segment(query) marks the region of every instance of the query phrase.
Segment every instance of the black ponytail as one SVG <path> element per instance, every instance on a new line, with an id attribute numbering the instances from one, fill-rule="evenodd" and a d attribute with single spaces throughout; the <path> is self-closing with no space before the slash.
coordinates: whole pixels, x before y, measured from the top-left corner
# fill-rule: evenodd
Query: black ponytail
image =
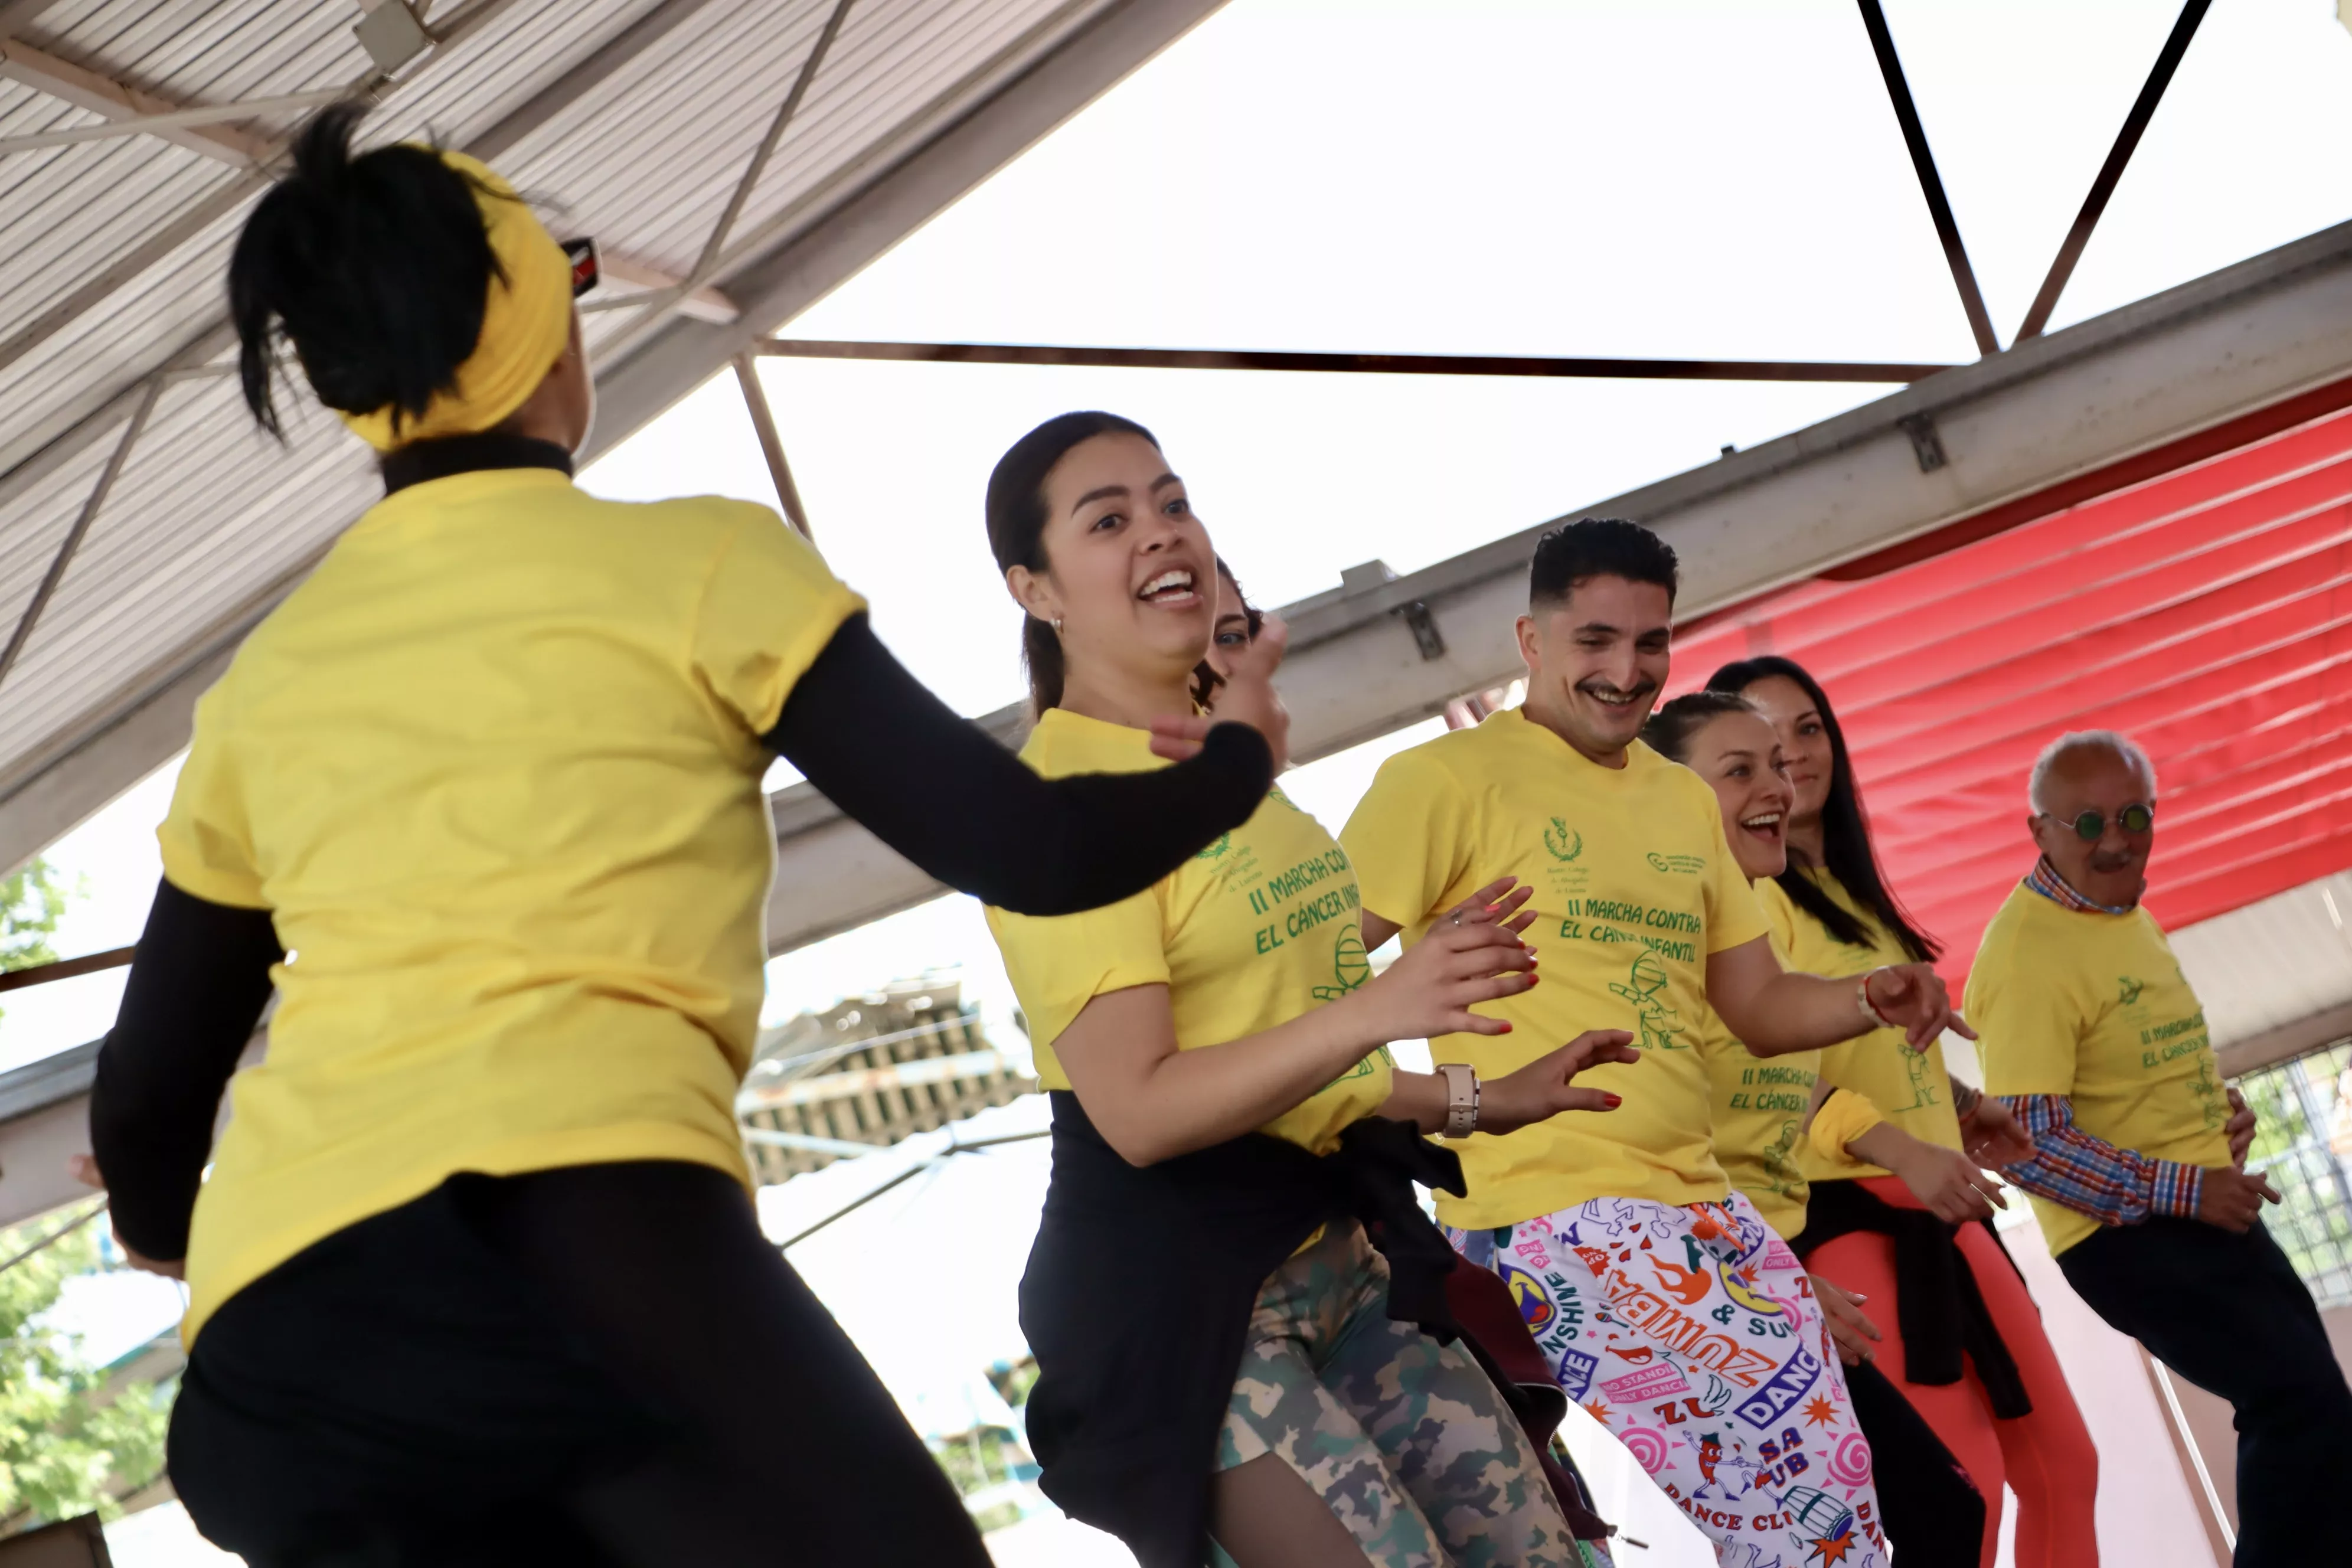
<path id="1" fill-rule="evenodd" d="M 301 129 L 292 144 L 293 170 L 262 197 L 240 232 L 227 273 L 231 313 L 240 342 L 239 370 L 245 400 L 263 429 L 282 434 L 273 395 L 278 339 L 289 340 L 320 400 L 329 407 L 360 415 L 392 405 L 394 419 L 421 417 L 436 394 L 454 389 L 457 371 L 479 341 L 489 282 L 500 276 L 470 179 L 425 147 L 396 143 L 353 155 L 350 143 L 366 106 L 347 100 L 325 108 Z"/>
<path id="2" fill-rule="evenodd" d="M 1157 439 L 1140 424 L 1109 413 L 1090 411 L 1066 414 L 1045 421 L 1015 442 L 1002 457 L 992 471 L 986 491 L 985 516 L 989 540 L 998 568 L 1009 572 L 1015 564 L 1040 575 L 1050 569 L 1042 540 L 1047 516 L 1043 485 L 1053 468 L 1074 447 L 1098 435 L 1118 433 L 1138 436 L 1157 447 Z M 1051 625 L 1034 616 L 1025 617 L 1022 634 L 1024 662 L 1035 713 L 1059 705 L 1067 670 L 1059 637 Z"/>
<path id="3" fill-rule="evenodd" d="M 1931 962 L 1941 954 L 1941 943 L 1915 924 L 1887 888 L 1874 855 L 1845 739 L 1825 691 L 1801 666 L 1785 657 L 1767 655 L 1730 663 L 1717 670 L 1707 682 L 1709 691 L 1742 692 L 1762 679 L 1776 676 L 1790 679 L 1802 689 L 1821 717 L 1832 751 L 1832 772 L 1822 815 L 1825 868 L 1916 962 Z M 1837 902 L 1800 865 L 1800 853 L 1791 847 L 1788 868 L 1776 879 L 1791 902 L 1820 923 L 1837 942 L 1853 946 L 1869 946 L 1872 938 L 1862 922 Z"/>

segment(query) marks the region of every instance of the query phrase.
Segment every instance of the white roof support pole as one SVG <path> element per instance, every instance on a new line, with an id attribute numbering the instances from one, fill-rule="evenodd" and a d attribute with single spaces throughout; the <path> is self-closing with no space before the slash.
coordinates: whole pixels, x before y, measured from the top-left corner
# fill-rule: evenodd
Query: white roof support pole
<path id="1" fill-rule="evenodd" d="M 797 531 L 813 542 L 813 531 L 791 471 L 772 410 L 760 380 L 757 361 L 748 353 L 736 355 L 732 364 L 784 515 Z"/>
<path id="2" fill-rule="evenodd" d="M 4 682 L 32 636 L 40 616 L 58 587 L 75 554 L 93 523 L 152 414 L 164 384 L 163 376 L 151 377 L 121 435 L 80 510 L 59 546 L 4 649 L 0 649 L 0 682 Z"/>
<path id="3" fill-rule="evenodd" d="M 854 0 L 836 1 L 761 141 L 730 194 L 686 279 L 672 288 L 649 296 L 645 311 L 629 324 L 606 351 L 618 355 L 650 331 L 685 300 L 711 280 L 727 239 L 837 37 Z"/>

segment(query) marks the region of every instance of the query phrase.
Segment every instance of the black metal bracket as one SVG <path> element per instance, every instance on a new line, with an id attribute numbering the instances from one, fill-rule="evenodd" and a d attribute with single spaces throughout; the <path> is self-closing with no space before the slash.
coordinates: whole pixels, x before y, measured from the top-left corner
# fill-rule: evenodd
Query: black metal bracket
<path id="1" fill-rule="evenodd" d="M 1920 412 L 1897 420 L 1897 426 L 1909 438 L 1921 473 L 1933 472 L 1947 466 L 1948 458 L 1936 426 L 1928 415 Z"/>
<path id="2" fill-rule="evenodd" d="M 1444 657 L 1448 649 L 1425 602 L 1417 600 L 1392 611 L 1407 621 L 1423 661 L 1434 661 Z"/>

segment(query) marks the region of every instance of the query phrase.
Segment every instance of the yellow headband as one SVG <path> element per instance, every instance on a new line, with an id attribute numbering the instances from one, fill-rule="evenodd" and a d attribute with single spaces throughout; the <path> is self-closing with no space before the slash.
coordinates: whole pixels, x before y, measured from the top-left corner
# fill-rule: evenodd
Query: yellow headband
<path id="1" fill-rule="evenodd" d="M 473 352 L 458 368 L 455 389 L 436 395 L 421 417 L 402 415 L 395 434 L 392 405 L 365 414 L 341 413 L 343 422 L 379 451 L 388 451 L 415 441 L 488 430 L 511 415 L 543 381 L 568 345 L 572 312 L 572 269 L 566 255 L 509 185 L 483 163 L 458 152 L 440 152 L 446 163 L 477 182 L 476 194 L 493 255 L 505 275 L 489 282 L 480 334 Z"/>

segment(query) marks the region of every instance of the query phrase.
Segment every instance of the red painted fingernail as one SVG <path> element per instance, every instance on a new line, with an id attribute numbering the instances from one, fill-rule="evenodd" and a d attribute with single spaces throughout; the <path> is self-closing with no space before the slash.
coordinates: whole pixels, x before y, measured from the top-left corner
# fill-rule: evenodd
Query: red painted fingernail
<path id="1" fill-rule="evenodd" d="M 1504 1021 L 1501 1026 L 1500 1032 L 1506 1034 L 1512 1032 L 1512 1025 L 1507 1021 Z"/>
<path id="2" fill-rule="evenodd" d="M 1615 1094 L 1610 1093 L 1603 1096 L 1605 1102 L 1609 1109 L 1614 1109 L 1622 1104 L 1622 1097 Z"/>

